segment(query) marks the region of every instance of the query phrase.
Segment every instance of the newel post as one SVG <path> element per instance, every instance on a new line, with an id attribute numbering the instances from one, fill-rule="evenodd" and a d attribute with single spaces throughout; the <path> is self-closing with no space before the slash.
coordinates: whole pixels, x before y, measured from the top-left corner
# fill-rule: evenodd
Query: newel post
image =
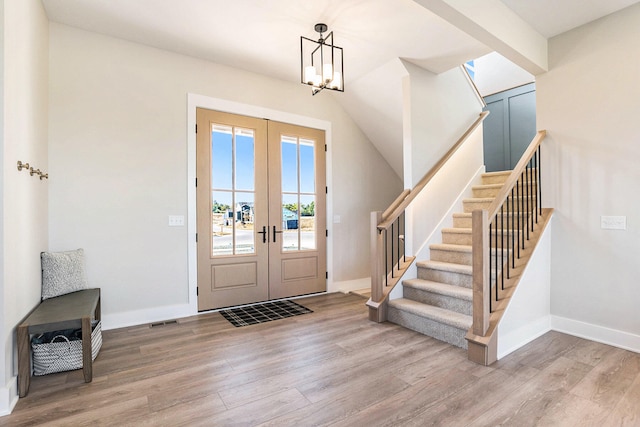
<path id="1" fill-rule="evenodd" d="M 370 258 L 371 262 L 371 298 L 367 304 L 369 307 L 369 320 L 377 322 L 386 322 L 386 309 L 383 303 L 384 295 L 383 286 L 385 254 L 384 253 L 384 236 L 378 229 L 378 225 L 382 219 L 382 212 L 379 211 L 375 212 L 371 212 Z"/>
<path id="2" fill-rule="evenodd" d="M 490 308 L 489 258 L 491 254 L 489 246 L 489 223 L 487 210 L 475 210 L 472 214 L 472 260 L 473 282 L 473 333 L 478 336 L 484 336 L 489 328 Z"/>

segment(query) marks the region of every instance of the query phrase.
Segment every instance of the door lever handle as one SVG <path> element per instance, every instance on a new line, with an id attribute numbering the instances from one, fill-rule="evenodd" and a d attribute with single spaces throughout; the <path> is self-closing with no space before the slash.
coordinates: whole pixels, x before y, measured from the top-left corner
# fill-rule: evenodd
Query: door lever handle
<path id="1" fill-rule="evenodd" d="M 276 230 L 276 226 L 274 224 L 273 229 L 273 240 L 274 244 L 276 241 L 276 233 L 282 233 L 281 229 L 280 231 Z"/>
<path id="2" fill-rule="evenodd" d="M 262 234 L 262 238 L 264 244 L 265 243 L 267 242 L 267 237 L 268 231 L 265 225 L 264 227 L 263 225 L 262 229 L 263 230 L 256 233 L 258 234 Z"/>

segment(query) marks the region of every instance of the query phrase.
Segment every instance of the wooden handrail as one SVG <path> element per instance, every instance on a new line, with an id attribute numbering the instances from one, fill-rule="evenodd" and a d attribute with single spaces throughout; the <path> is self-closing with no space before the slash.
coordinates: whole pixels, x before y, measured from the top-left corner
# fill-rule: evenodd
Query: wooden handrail
<path id="1" fill-rule="evenodd" d="M 407 196 L 412 191 L 409 189 L 405 189 L 394 201 L 382 214 L 382 220 L 386 219 L 396 208 Z"/>
<path id="2" fill-rule="evenodd" d="M 487 106 L 486 102 L 480 92 L 474 80 L 471 76 L 468 69 L 467 68 L 464 64 L 461 64 L 460 66 L 464 72 L 468 82 L 471 86 L 475 93 L 480 103 L 482 104 L 483 108 Z"/>
<path id="3" fill-rule="evenodd" d="M 462 145 L 471 134 L 482 122 L 490 112 L 484 110 L 474 122 L 460 138 L 436 164 L 416 185 L 395 209 L 385 218 L 383 215 L 383 220 L 377 227 L 379 231 L 388 229 L 405 210 L 414 199 L 418 196 L 421 191 L 444 165 Z M 387 213 L 388 209 L 384 211 Z"/>
<path id="4" fill-rule="evenodd" d="M 546 130 L 539 130 L 536 135 L 516 165 L 500 191 L 488 209 L 488 218 L 491 219 L 496 216 L 501 207 L 507 198 L 511 193 L 511 189 L 514 188 L 522 172 L 526 167 L 530 160 L 536 152 L 539 146 L 546 135 Z"/>

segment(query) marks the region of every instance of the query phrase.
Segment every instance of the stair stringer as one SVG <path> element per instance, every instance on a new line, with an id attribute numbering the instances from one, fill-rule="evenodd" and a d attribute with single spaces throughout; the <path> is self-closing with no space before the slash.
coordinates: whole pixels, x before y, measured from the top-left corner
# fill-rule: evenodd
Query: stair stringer
<path id="1" fill-rule="evenodd" d="M 520 258 L 516 260 L 516 266 L 511 271 L 512 277 L 505 280 L 505 290 L 501 292 L 500 301 L 492 303 L 496 306 L 489 316 L 489 328 L 483 336 L 475 335 L 472 327 L 468 330 L 466 338 L 468 342 L 468 354 L 469 360 L 487 366 L 521 347 L 532 340 L 550 330 L 550 272 L 546 272 L 550 267 L 550 222 L 554 209 L 543 207 L 539 221 L 527 242 Z M 547 247 L 538 252 L 539 244 L 544 236 Z M 528 299 L 535 295 L 535 301 L 530 309 Z M 531 261 L 537 254 L 541 254 L 536 263 L 531 265 Z M 512 298 L 518 293 L 516 305 L 512 306 Z M 517 293 L 524 278 L 524 291 Z M 540 282 L 542 291 L 539 295 L 536 290 Z M 499 335 L 503 338 L 504 342 L 499 344 Z M 500 355 L 498 348 L 502 351 Z M 508 313 L 509 317 L 505 318 Z"/>
<path id="2" fill-rule="evenodd" d="M 472 186 L 480 184 L 482 174 L 486 172 L 483 164 L 468 181 L 465 187 L 461 190 L 449 209 L 442 217 L 440 221 L 426 239 L 419 247 L 415 254 L 416 259 L 430 259 L 430 250 L 429 246 L 432 244 L 440 243 L 442 238 L 442 228 L 449 228 L 453 226 L 453 214 L 459 212 L 463 212 L 463 200 L 472 197 Z M 389 294 L 389 300 L 403 298 L 404 295 L 402 281 L 400 281 Z M 417 266 L 414 262 L 405 273 L 402 280 L 417 278 Z M 407 213 L 408 219 L 407 223 L 413 223 L 413 215 L 415 214 L 412 210 L 408 209 Z"/>
<path id="3" fill-rule="evenodd" d="M 550 297 L 550 276 L 551 254 L 550 245 L 552 229 L 550 221 L 542 233 L 517 286 L 510 299 L 509 304 L 506 308 L 497 329 L 497 356 L 498 360 L 518 349 L 547 332 L 551 330 Z"/>

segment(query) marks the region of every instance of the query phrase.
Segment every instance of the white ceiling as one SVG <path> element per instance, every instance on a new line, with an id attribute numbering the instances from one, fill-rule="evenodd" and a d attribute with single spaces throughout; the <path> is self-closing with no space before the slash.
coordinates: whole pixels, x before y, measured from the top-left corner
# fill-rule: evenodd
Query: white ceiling
<path id="1" fill-rule="evenodd" d="M 484 46 L 411 0 L 215 0 L 42 0 L 49 18 L 56 22 L 192 56 L 290 81 L 300 81 L 300 35 L 315 39 L 320 36 L 313 30 L 317 22 L 325 22 L 334 33 L 334 44 L 344 48 L 346 82 L 352 81 L 394 58 L 403 57 L 439 72 L 458 64 L 476 52 L 483 52 Z"/>
<path id="2" fill-rule="evenodd" d="M 344 49 L 345 92 L 335 96 L 397 173 L 402 177 L 402 157 L 394 154 L 401 153 L 402 139 L 402 113 L 401 90 L 390 93 L 390 87 L 400 87 L 396 82 L 381 91 L 379 82 L 401 77 L 393 61 L 402 58 L 435 73 L 439 73 L 489 53 L 490 49 L 412 0 L 83 0 L 41 0 L 51 21 L 210 61 L 292 82 L 300 82 L 300 36 L 316 39 L 314 24 L 324 22 L 334 34 L 334 43 Z M 640 0 L 500 0 L 545 37 L 551 37 L 633 4 Z M 390 73 L 386 79 L 380 75 L 382 69 Z"/>
<path id="3" fill-rule="evenodd" d="M 500 0 L 547 39 L 615 12 L 638 2 L 640 0 Z"/>
<path id="4" fill-rule="evenodd" d="M 345 54 L 345 79 L 347 84 L 395 58 L 404 58 L 435 72 L 440 72 L 486 52 L 486 47 L 411 0 L 114 0 L 42 0 L 50 20 L 72 26 L 208 60 L 290 81 L 299 80 L 299 36 L 315 38 L 314 23 L 325 22 L 334 33 L 336 45 L 343 47 Z M 500 0 L 547 38 L 553 36 L 633 4 L 640 0 Z"/>

